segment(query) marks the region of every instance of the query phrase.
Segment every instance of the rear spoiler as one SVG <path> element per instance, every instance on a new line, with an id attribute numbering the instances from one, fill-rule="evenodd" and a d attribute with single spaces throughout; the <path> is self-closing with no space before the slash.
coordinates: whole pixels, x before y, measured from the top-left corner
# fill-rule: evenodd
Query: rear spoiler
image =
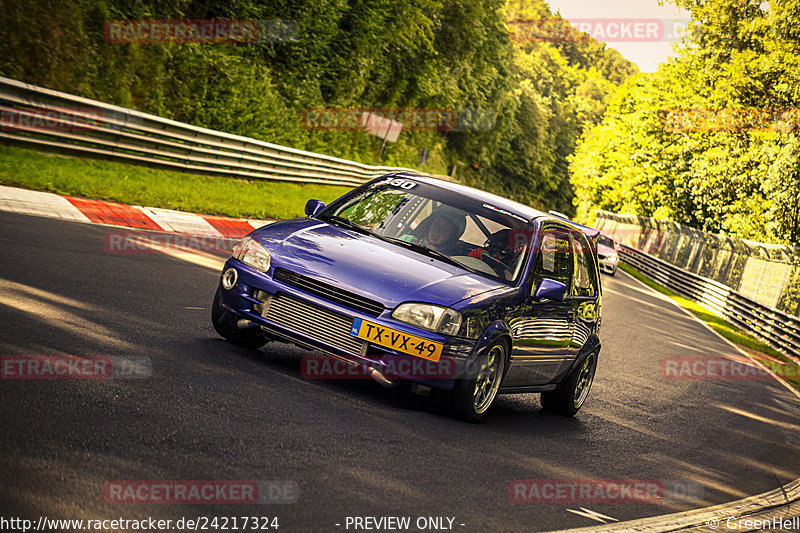
<path id="1" fill-rule="evenodd" d="M 571 220 L 565 215 L 559 212 L 551 210 L 547 213 L 562 220 L 563 220 L 584 233 L 591 240 L 596 248 L 598 238 L 601 233 L 598 229 L 583 225 L 578 223 Z"/>
<path id="2" fill-rule="evenodd" d="M 601 233 L 601 231 L 595 228 L 590 227 L 583 225 L 570 221 L 570 224 L 583 232 L 592 242 L 596 244 L 598 238 Z"/>

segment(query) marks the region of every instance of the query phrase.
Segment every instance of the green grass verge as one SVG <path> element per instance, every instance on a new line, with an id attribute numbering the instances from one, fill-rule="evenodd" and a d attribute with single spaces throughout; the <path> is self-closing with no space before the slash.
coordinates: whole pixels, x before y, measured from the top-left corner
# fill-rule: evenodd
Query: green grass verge
<path id="1" fill-rule="evenodd" d="M 621 262 L 618 267 L 655 290 L 669 297 L 691 312 L 728 340 L 750 352 L 757 352 L 792 365 L 794 372 L 785 372 L 784 378 L 800 390 L 800 376 L 796 376 L 798 368 L 792 361 L 770 346 L 748 334 L 705 308 L 699 304 L 682 296 L 668 288 L 661 285 L 650 278 L 628 263 Z M 768 361 L 763 362 L 769 366 Z"/>
<path id="2" fill-rule="evenodd" d="M 44 153 L 29 149 L 0 145 L 0 184 L 87 198 L 112 201 L 127 204 L 174 209 L 189 212 L 247 218 L 270 219 L 284 219 L 302 216 L 306 201 L 312 197 L 328 203 L 348 191 L 348 187 L 261 180 L 243 180 L 220 177 L 210 177 L 116 162 L 64 156 Z"/>

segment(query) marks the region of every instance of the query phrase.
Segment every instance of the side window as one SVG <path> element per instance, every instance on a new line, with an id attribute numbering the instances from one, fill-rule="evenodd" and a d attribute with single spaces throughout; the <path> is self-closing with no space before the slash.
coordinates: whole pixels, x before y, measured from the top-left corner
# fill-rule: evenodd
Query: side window
<path id="1" fill-rule="evenodd" d="M 569 287 L 573 276 L 574 263 L 573 256 L 568 235 L 564 233 L 555 233 L 555 240 L 556 245 L 555 256 L 555 275 L 554 279 L 563 283 Z"/>
<path id="2" fill-rule="evenodd" d="M 571 238 L 573 246 L 575 262 L 575 273 L 570 294 L 578 296 L 593 296 L 597 293 L 594 278 L 594 274 L 592 251 L 590 246 L 583 235 L 573 235 Z"/>
<path id="3" fill-rule="evenodd" d="M 565 233 L 549 230 L 542 236 L 540 253 L 535 274 L 536 282 L 542 279 L 547 278 L 555 280 L 563 283 L 569 288 L 571 286 L 574 262 L 569 236 Z"/>

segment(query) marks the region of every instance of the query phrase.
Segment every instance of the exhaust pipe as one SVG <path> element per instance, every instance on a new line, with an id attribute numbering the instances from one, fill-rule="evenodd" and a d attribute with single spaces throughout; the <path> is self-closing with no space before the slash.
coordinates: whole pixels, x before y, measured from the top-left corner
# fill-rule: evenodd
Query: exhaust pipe
<path id="1" fill-rule="evenodd" d="M 394 382 L 384 376 L 381 372 L 370 366 L 367 369 L 370 377 L 381 385 L 386 388 L 391 388 L 396 384 Z"/>
<path id="2" fill-rule="evenodd" d="M 240 330 L 248 329 L 253 328 L 258 326 L 251 321 L 246 319 L 239 319 L 236 323 L 237 328 Z"/>

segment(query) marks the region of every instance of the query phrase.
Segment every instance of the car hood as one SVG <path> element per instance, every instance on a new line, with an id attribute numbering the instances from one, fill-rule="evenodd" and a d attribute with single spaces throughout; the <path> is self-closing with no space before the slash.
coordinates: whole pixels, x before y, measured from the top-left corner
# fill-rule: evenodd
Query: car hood
<path id="1" fill-rule="evenodd" d="M 272 265 L 305 275 L 380 302 L 390 309 L 405 301 L 423 301 L 450 307 L 460 301 L 488 291 L 508 286 L 395 244 L 380 240 L 376 237 L 309 218 L 272 223 L 250 234 L 267 247 L 272 255 Z"/>
<path id="2" fill-rule="evenodd" d="M 616 249 L 600 244 L 598 244 L 598 252 L 599 254 L 610 255 L 617 255 L 617 253 Z"/>

